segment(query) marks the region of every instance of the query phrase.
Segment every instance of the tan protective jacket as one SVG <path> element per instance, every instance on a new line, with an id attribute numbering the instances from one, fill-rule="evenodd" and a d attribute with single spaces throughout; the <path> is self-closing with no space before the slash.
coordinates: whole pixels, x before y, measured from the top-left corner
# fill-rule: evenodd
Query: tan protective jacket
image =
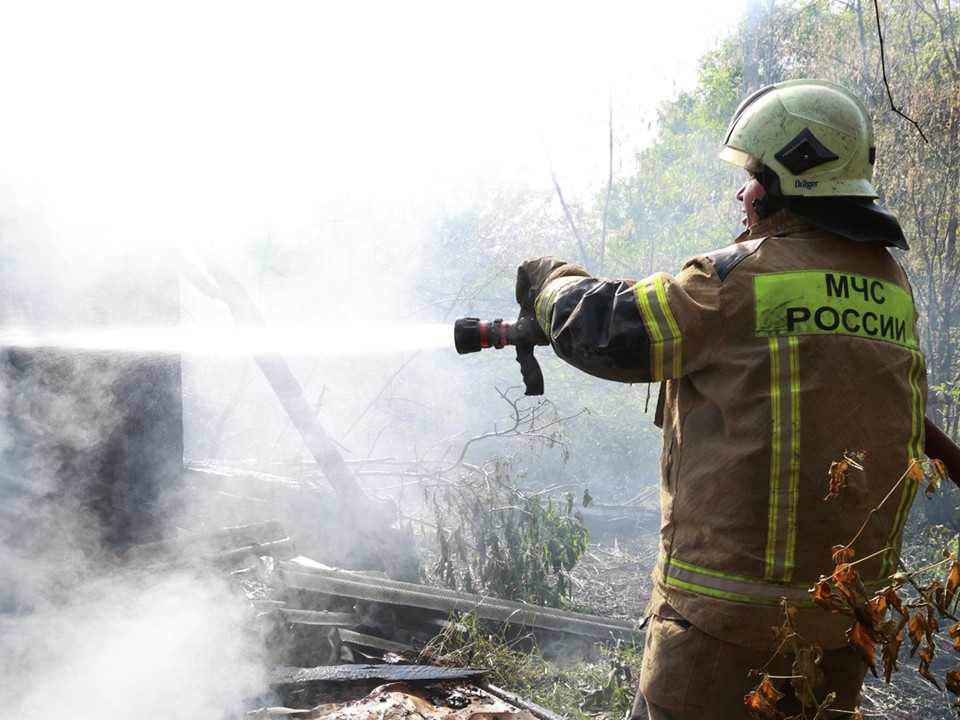
<path id="1" fill-rule="evenodd" d="M 595 279 L 573 264 L 558 268 L 538 287 L 537 316 L 558 355 L 589 374 L 625 382 L 664 382 L 661 391 L 663 433 L 660 553 L 650 611 L 665 615 L 672 609 L 707 633 L 737 644 L 764 649 L 772 646 L 771 627 L 782 624 L 781 597 L 798 609 L 799 632 L 824 648 L 844 645 L 849 619 L 813 606 L 809 591 L 817 579 L 834 571 L 831 547 L 850 543 L 867 522 L 853 546 L 856 560 L 877 554 L 857 567 L 863 580 L 881 582 L 895 570 L 904 525 L 917 483 L 900 480 L 912 458 L 922 457 L 926 385 L 925 362 L 917 344 L 916 314 L 908 281 L 899 264 L 880 243 L 856 242 L 823 232 L 783 210 L 754 226 L 732 246 L 689 260 L 676 278 L 661 272 L 637 283 Z M 839 498 L 827 499 L 831 463 L 864 451 L 864 472 L 854 470 Z"/>

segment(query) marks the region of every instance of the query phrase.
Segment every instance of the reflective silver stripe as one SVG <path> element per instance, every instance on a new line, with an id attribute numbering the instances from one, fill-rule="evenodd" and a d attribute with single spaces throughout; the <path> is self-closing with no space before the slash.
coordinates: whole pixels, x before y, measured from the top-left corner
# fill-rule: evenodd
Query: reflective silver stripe
<path id="1" fill-rule="evenodd" d="M 801 583 L 777 583 L 723 573 L 699 567 L 680 561 L 675 558 L 667 559 L 661 556 L 658 562 L 657 570 L 662 580 L 668 585 L 711 597 L 732 601 L 760 605 L 777 605 L 784 597 L 795 607 L 814 606 L 811 592 L 816 581 Z M 885 578 L 865 582 L 868 592 L 873 592 L 883 586 L 889 581 Z"/>
<path id="2" fill-rule="evenodd" d="M 763 605 L 777 605 L 784 596 L 795 605 L 813 605 L 810 593 L 812 583 L 799 584 L 773 583 L 711 571 L 672 559 L 668 562 L 661 558 L 657 569 L 666 584 L 703 595 L 732 601 Z"/>

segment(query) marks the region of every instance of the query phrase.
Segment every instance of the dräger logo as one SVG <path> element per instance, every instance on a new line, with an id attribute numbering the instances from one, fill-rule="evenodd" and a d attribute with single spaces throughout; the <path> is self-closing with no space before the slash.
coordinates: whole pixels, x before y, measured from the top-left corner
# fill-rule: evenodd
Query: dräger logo
<path id="1" fill-rule="evenodd" d="M 795 180 L 795 188 L 799 188 L 810 189 L 817 187 L 819 181 L 799 180 Z"/>

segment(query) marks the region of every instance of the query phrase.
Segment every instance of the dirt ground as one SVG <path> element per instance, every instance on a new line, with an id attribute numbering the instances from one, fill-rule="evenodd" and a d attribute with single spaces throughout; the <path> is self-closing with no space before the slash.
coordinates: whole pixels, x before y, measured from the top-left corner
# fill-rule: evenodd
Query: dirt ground
<path id="1" fill-rule="evenodd" d="M 596 542 L 592 541 L 572 573 L 573 584 L 572 599 L 576 606 L 589 613 L 638 622 L 642 619 L 651 590 L 651 575 L 657 556 L 656 533 L 645 533 L 633 538 L 604 538 Z"/>

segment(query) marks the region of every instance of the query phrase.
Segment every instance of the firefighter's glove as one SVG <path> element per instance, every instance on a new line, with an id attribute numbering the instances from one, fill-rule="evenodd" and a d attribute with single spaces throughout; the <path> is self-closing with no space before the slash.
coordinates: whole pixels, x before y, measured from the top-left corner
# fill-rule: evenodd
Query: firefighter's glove
<path id="1" fill-rule="evenodd" d="M 548 256 L 525 260 L 518 268 L 515 288 L 517 302 L 522 305 L 530 290 L 534 291 L 534 298 L 542 291 L 548 281 L 567 273 L 555 273 L 561 267 L 577 268 L 557 258 Z"/>

